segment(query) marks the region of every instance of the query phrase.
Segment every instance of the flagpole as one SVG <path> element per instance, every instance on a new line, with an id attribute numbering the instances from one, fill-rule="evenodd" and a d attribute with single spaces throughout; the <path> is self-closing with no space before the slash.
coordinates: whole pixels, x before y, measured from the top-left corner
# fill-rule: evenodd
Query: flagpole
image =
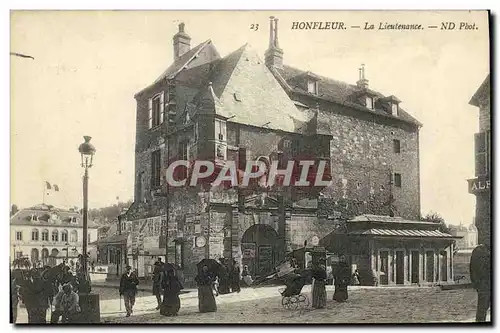
<path id="1" fill-rule="evenodd" d="M 42 204 L 45 205 L 45 191 L 46 191 L 45 189 L 46 185 L 45 181 L 43 181 L 43 185 L 42 189 L 43 187 L 42 200 Z"/>

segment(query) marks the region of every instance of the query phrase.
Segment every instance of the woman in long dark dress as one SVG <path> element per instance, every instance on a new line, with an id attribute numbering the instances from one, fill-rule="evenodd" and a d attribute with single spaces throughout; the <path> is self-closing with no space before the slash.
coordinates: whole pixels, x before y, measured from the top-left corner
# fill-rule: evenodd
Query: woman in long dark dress
<path id="1" fill-rule="evenodd" d="M 313 280 L 312 301 L 312 307 L 317 309 L 326 308 L 326 299 L 327 298 L 326 291 L 325 282 L 327 278 L 326 267 L 323 265 L 319 265 L 313 268 L 312 275 Z"/>
<path id="2" fill-rule="evenodd" d="M 164 291 L 163 301 L 160 308 L 160 314 L 167 316 L 177 316 L 180 309 L 180 300 L 179 296 L 180 292 L 183 288 L 181 283 L 175 274 L 174 270 L 168 270 L 162 282 L 162 286 Z"/>
<path id="3" fill-rule="evenodd" d="M 339 262 L 335 270 L 334 269 L 335 291 L 333 296 L 333 300 L 340 302 L 345 302 L 348 298 L 348 290 L 347 288 L 349 284 L 351 276 L 350 272 L 350 268 L 344 255 L 340 255 Z"/>
<path id="4" fill-rule="evenodd" d="M 202 270 L 199 274 L 195 279 L 198 285 L 198 289 L 199 309 L 200 313 L 211 312 L 216 312 L 217 308 L 214 295 L 213 294 L 213 283 L 215 278 L 213 274 L 208 271 L 208 266 L 203 266 Z"/>

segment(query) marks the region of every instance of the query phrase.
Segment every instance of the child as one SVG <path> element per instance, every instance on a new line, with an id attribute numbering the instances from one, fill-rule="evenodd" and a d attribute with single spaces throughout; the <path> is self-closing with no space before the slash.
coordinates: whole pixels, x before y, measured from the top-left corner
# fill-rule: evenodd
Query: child
<path id="1" fill-rule="evenodd" d="M 219 296 L 219 290 L 218 292 L 219 286 L 219 278 L 220 277 L 216 276 L 213 282 L 213 289 L 215 296 Z"/>

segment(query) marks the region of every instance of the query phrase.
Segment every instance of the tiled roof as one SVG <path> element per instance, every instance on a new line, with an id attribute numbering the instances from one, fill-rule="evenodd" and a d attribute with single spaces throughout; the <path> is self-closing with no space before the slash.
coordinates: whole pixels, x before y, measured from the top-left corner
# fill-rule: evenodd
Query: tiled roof
<path id="1" fill-rule="evenodd" d="M 176 75 L 180 71 L 200 52 L 209 44 L 211 43 L 211 39 L 204 42 L 191 49 L 180 57 L 159 76 L 153 83 L 156 83 L 165 78 L 169 78 Z"/>
<path id="2" fill-rule="evenodd" d="M 204 42 L 191 49 L 180 57 L 171 65 L 151 84 L 144 88 L 136 94 L 136 96 L 151 88 L 152 87 L 163 79 L 170 79 L 174 77 L 184 69 L 207 45 L 211 44 L 211 39 Z"/>
<path id="3" fill-rule="evenodd" d="M 217 114 L 231 119 L 232 122 L 273 129 L 293 133 L 303 133 L 307 131 L 307 123 L 313 118 L 313 112 L 308 110 L 299 110 L 254 50 L 247 44 L 225 57 L 212 63 L 212 68 L 205 87 L 201 87 L 201 91 L 192 102 L 199 105 L 208 103 L 215 108 Z M 208 82 L 212 82 L 212 93 L 208 87 Z"/>
<path id="4" fill-rule="evenodd" d="M 11 225 L 25 225 L 54 227 L 83 227 L 83 220 L 81 214 L 78 212 L 70 211 L 54 208 L 49 209 L 47 208 L 43 208 L 31 207 L 33 208 L 22 209 L 12 216 L 10 222 Z M 89 220 L 88 223 L 88 228 L 97 228 L 100 226 L 93 221 Z M 73 217 L 78 218 L 76 223 L 71 222 Z M 33 215 L 37 215 L 37 221 L 32 220 Z M 55 215 L 58 219 L 53 220 L 51 215 Z"/>
<path id="5" fill-rule="evenodd" d="M 372 110 L 356 103 L 352 102 L 352 96 L 360 91 L 356 85 L 353 85 L 315 74 L 313 74 L 318 80 L 318 97 L 322 99 L 351 107 L 366 112 L 390 118 L 398 119 L 417 125 L 421 126 L 421 123 L 401 108 L 399 110 L 399 115 L 395 116 L 381 109 Z M 307 74 L 311 74 L 310 72 L 301 70 L 293 67 L 284 65 L 282 69 L 273 67 L 273 71 L 277 72 L 286 82 L 291 89 L 297 93 L 313 96 L 304 89 L 307 85 L 301 84 L 306 78 Z M 368 90 L 380 98 L 387 96 L 385 96 L 375 91 Z"/>
<path id="6" fill-rule="evenodd" d="M 388 223 L 401 223 L 406 224 L 431 225 L 437 225 L 433 222 L 427 222 L 403 219 L 402 217 L 393 217 L 382 215 L 363 214 L 355 217 L 347 222 L 365 222 Z"/>
<path id="7" fill-rule="evenodd" d="M 480 101 L 484 96 L 489 94 L 490 92 L 490 74 L 488 74 L 484 81 L 482 83 L 469 102 L 471 105 L 479 107 Z"/>
<path id="8" fill-rule="evenodd" d="M 426 238 L 424 237 L 439 238 L 454 238 L 451 234 L 444 233 L 438 230 L 415 230 L 393 229 L 378 229 L 374 228 L 367 230 L 361 230 L 353 231 L 349 232 L 349 235 L 360 235 L 383 236 L 411 237 L 416 237 L 420 238 L 421 237 Z"/>

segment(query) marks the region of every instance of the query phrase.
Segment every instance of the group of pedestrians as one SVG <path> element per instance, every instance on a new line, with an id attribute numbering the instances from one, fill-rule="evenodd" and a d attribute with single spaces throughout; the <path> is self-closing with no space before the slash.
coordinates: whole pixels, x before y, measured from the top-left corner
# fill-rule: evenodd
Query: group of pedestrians
<path id="1" fill-rule="evenodd" d="M 219 261 L 221 267 L 213 284 L 214 286 L 215 296 L 226 294 L 233 292 L 239 293 L 241 290 L 241 275 L 240 268 L 236 260 L 232 260 L 231 264 L 229 264 L 229 260 L 225 258 L 220 258 Z"/>
<path id="2" fill-rule="evenodd" d="M 334 301 L 341 302 L 345 302 L 348 298 L 348 286 L 355 275 L 351 276 L 350 266 L 348 264 L 345 256 L 341 255 L 339 258 L 339 262 L 333 271 L 334 284 L 335 288 L 333 298 Z M 325 265 L 321 264 L 316 264 L 312 269 L 313 286 L 312 289 L 312 307 L 318 309 L 325 308 L 327 299 L 326 288 L 327 273 Z M 359 273 L 356 277 L 359 278 Z"/>
<path id="3" fill-rule="evenodd" d="M 181 307 L 179 295 L 184 288 L 177 275 L 172 265 L 165 265 L 159 257 L 154 265 L 153 276 L 153 284 L 152 293 L 156 296 L 157 304 L 156 310 L 160 310 L 160 314 L 166 316 L 176 316 L 178 313 Z M 133 308 L 135 304 L 135 300 L 138 290 L 139 280 L 136 273 L 132 271 L 131 266 L 126 266 L 126 271 L 121 278 L 119 291 L 121 296 L 123 296 L 126 310 L 126 316 L 129 317 L 133 312 Z"/>
<path id="4" fill-rule="evenodd" d="M 28 312 L 28 323 L 42 324 L 46 322 L 47 310 L 51 309 L 50 323 L 55 324 L 60 322 L 65 323 L 72 323 L 76 322 L 81 312 L 79 304 L 79 296 L 73 289 L 72 284 L 68 282 L 62 285 L 56 292 L 54 297 L 48 295 L 52 286 L 42 279 L 38 271 L 33 271 L 30 278 L 30 282 L 24 282 L 22 288 L 16 276 L 11 278 L 11 293 L 12 315 L 11 320 L 13 324 L 17 322 L 19 300 L 22 300 Z M 23 289 L 21 296 L 21 288 Z"/>

